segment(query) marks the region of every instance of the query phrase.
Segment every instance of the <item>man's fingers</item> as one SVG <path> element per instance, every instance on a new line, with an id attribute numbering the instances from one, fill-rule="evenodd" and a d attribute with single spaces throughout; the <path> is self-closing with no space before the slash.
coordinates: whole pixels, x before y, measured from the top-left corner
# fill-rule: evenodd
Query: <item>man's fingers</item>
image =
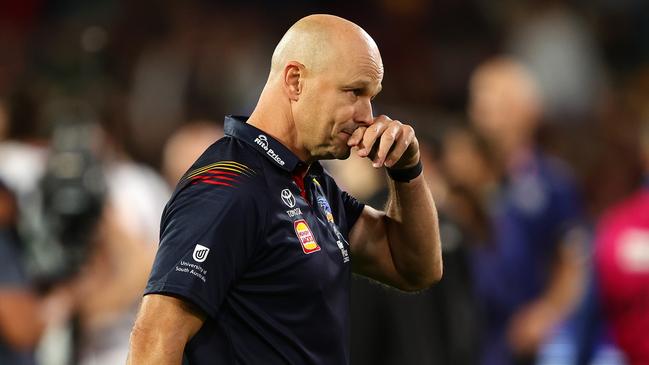
<path id="1" fill-rule="evenodd" d="M 373 160 L 373 167 L 381 167 L 384 163 L 388 154 L 392 148 L 394 144 L 399 138 L 402 133 L 402 124 L 398 121 L 393 121 L 380 137 L 379 147 L 376 156 Z"/>
<path id="2" fill-rule="evenodd" d="M 374 118 L 373 124 L 365 130 L 364 134 L 358 144 L 359 149 L 358 154 L 361 157 L 365 157 L 370 156 L 374 147 L 376 140 L 384 133 L 385 129 L 389 126 L 392 120 L 384 114 Z"/>
<path id="3" fill-rule="evenodd" d="M 374 119 L 374 123 L 369 127 L 360 127 L 353 133 L 348 142 L 348 146 L 358 146 L 357 154 L 361 157 L 366 157 L 373 161 L 373 166 L 377 168 L 383 166 L 392 167 L 400 161 L 405 153 L 409 154 L 408 160 L 418 158 L 417 145 L 414 130 L 411 126 L 402 124 L 400 121 L 391 119 L 384 114 Z M 411 147 L 415 150 L 408 152 Z M 403 163 L 410 164 L 409 160 Z"/>
<path id="4" fill-rule="evenodd" d="M 356 146 L 362 139 L 367 127 L 358 127 L 352 134 L 348 140 L 347 145 L 350 146 Z"/>
<path id="5" fill-rule="evenodd" d="M 380 121 L 367 128 L 359 144 L 359 149 L 358 154 L 362 157 L 367 157 L 370 153 L 374 144 L 379 137 L 383 134 L 388 125 L 384 122 Z"/>
<path id="6" fill-rule="evenodd" d="M 413 142 L 415 136 L 413 131 L 411 127 L 407 126 L 402 126 L 402 132 L 400 137 L 393 145 L 391 150 L 385 160 L 384 165 L 387 167 L 391 167 L 400 160 L 403 155 Z"/>

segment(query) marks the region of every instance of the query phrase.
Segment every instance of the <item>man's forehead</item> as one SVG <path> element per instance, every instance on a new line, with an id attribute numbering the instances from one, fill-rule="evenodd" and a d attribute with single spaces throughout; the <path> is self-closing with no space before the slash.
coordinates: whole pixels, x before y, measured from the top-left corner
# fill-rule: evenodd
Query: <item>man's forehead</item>
<path id="1" fill-rule="evenodd" d="M 382 78 L 358 77 L 360 78 L 353 79 L 345 86 L 352 88 L 364 89 L 377 94 L 382 90 Z"/>
<path id="2" fill-rule="evenodd" d="M 349 78 L 350 82 L 362 82 L 368 84 L 380 83 L 382 81 L 384 72 L 382 61 L 378 52 L 373 54 L 368 52 L 359 52 L 347 59 L 349 63 L 346 68 L 344 64 L 343 66 Z"/>

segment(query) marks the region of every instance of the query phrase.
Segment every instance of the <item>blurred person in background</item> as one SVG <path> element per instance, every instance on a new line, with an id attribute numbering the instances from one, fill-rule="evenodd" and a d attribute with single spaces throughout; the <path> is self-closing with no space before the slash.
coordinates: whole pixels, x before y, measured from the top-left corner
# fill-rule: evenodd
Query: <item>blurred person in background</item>
<path id="1" fill-rule="evenodd" d="M 649 119 L 645 119 L 640 129 L 640 149 L 645 177 L 643 186 L 625 200 L 611 207 L 604 212 L 597 226 L 595 252 L 596 279 L 603 308 L 604 317 L 611 329 L 614 341 L 624 353 L 629 365 L 649 365 Z"/>
<path id="2" fill-rule="evenodd" d="M 158 220 L 170 192 L 161 176 L 150 168 L 130 160 L 115 130 L 118 126 L 105 124 L 103 130 L 91 107 L 73 98 L 47 99 L 32 105 L 43 111 L 36 113 L 26 111 L 29 100 L 22 98 L 13 98 L 9 109 L 13 111 L 8 117 L 9 130 L 24 129 L 21 122 L 34 126 L 43 124 L 53 131 L 50 139 L 38 138 L 39 144 L 32 144 L 38 128 L 25 131 L 32 133 L 0 142 L 0 163 L 0 177 L 5 177 L 17 187 L 23 213 L 20 217 L 22 225 L 36 216 L 44 220 L 26 230 L 31 237 L 44 236 L 44 245 L 55 243 L 47 240 L 51 234 L 64 246 L 83 246 L 80 261 L 63 261 L 64 270 L 74 277 L 68 287 L 74 301 L 73 325 L 75 338 L 74 349 L 64 349 L 63 341 L 50 345 L 59 356 L 73 358 L 80 364 L 98 365 L 124 362 L 128 351 L 128 338 L 155 251 L 159 228 Z M 78 207 L 72 200 L 85 201 L 89 182 L 98 181 L 105 188 L 96 214 L 82 208 L 77 220 L 57 213 L 57 217 L 73 225 L 86 225 L 81 229 L 88 232 L 77 242 L 72 242 L 47 229 L 53 217 L 42 213 L 43 205 L 33 209 L 42 200 L 47 201 L 70 188 L 83 195 L 67 196 L 68 207 Z M 56 161 L 74 162 L 71 175 L 64 174 L 55 180 L 42 180 L 59 172 Z M 48 254 L 56 257 L 55 247 L 40 246 L 36 250 L 42 261 L 49 261 Z M 97 220 L 87 221 L 87 217 L 97 214 Z M 64 323 L 60 329 L 67 330 Z"/>
<path id="3" fill-rule="evenodd" d="M 36 290 L 28 275 L 24 262 L 23 247 L 17 234 L 16 229 L 18 216 L 17 205 L 12 193 L 0 180 L 0 364 L 7 365 L 36 365 L 35 350 L 46 329 L 50 326 L 62 323 L 69 319 L 73 309 L 74 301 L 72 286 L 68 283 L 58 285 L 52 288 L 46 293 L 41 293 Z"/>
<path id="4" fill-rule="evenodd" d="M 223 128 L 218 124 L 212 121 L 202 121 L 192 121 L 181 126 L 174 131 L 165 144 L 163 151 L 162 164 L 162 173 L 167 183 L 170 187 L 174 187 L 185 173 L 202 153 L 213 143 L 223 137 Z"/>
<path id="5" fill-rule="evenodd" d="M 47 157 L 46 142 L 42 135 L 43 129 L 39 123 L 37 115 L 40 111 L 40 106 L 28 92 L 21 90 L 6 96 L 0 96 L 0 177 L 16 196 L 19 201 L 23 199 L 37 188 L 38 178 L 43 175 Z"/>
<path id="6" fill-rule="evenodd" d="M 159 231 L 159 217 L 170 194 L 170 190 L 162 176 L 150 167 L 132 160 L 124 148 L 119 135 L 112 128 L 118 127 L 104 124 L 102 136 L 96 147 L 101 157 L 102 170 L 106 180 L 106 201 L 87 260 L 81 269 L 81 274 L 76 290 L 79 298 L 78 311 L 79 327 L 77 355 L 79 365 L 107 365 L 125 363 L 128 351 L 128 338 L 155 254 Z"/>
<path id="7" fill-rule="evenodd" d="M 485 365 L 533 364 L 541 346 L 572 312 L 581 295 L 584 275 L 583 256 L 582 214 L 579 196 L 569 170 L 562 162 L 543 153 L 535 142 L 535 136 L 542 114 L 542 102 L 533 76 L 522 64 L 513 58 L 498 57 L 481 64 L 474 73 L 470 83 L 470 118 L 475 129 L 485 138 L 493 152 L 498 166 L 502 166 L 502 177 L 495 192 L 487 203 L 492 229 L 491 239 L 473 250 L 473 266 L 476 289 L 482 305 L 484 326 L 481 363 Z"/>
<path id="8" fill-rule="evenodd" d="M 464 202 L 456 201 L 455 204 L 451 204 L 453 217 L 472 233 L 476 239 L 483 241 L 488 237 L 491 231 L 487 217 L 486 206 L 496 197 L 502 178 L 502 168 L 495 158 L 493 150 L 484 138 L 471 127 L 463 126 L 456 126 L 446 130 L 442 137 L 440 167 L 448 181 L 450 197 L 454 197 Z"/>

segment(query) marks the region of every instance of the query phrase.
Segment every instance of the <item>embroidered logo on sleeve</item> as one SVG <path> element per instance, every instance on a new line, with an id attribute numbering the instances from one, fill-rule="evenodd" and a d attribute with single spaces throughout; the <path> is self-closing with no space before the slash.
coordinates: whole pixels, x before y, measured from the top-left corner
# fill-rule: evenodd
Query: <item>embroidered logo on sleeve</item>
<path id="1" fill-rule="evenodd" d="M 236 183 L 240 182 L 242 177 L 249 177 L 255 174 L 254 170 L 243 164 L 235 161 L 220 161 L 191 171 L 184 176 L 184 180 L 191 180 L 191 184 L 202 183 L 232 187 L 234 187 Z"/>
<path id="2" fill-rule="evenodd" d="M 209 248 L 199 244 L 197 244 L 194 249 L 193 255 L 192 256 L 195 261 L 201 263 L 205 261 L 208 255 L 210 250 Z"/>
<path id="3" fill-rule="evenodd" d="M 299 219 L 294 222 L 294 228 L 299 241 L 305 254 L 309 254 L 315 252 L 320 251 L 320 246 L 316 243 L 315 238 L 307 223 L 304 219 Z"/>

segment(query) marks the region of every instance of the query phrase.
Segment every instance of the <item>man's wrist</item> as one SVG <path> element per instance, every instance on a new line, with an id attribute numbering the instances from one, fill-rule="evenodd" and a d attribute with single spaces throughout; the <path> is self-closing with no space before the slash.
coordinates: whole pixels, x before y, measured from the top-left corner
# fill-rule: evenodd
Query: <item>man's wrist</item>
<path id="1" fill-rule="evenodd" d="M 397 182 L 409 182 L 417 177 L 421 174 L 423 170 L 423 166 L 420 159 L 415 165 L 410 167 L 404 168 L 395 169 L 391 168 L 387 168 L 387 172 L 391 179 Z"/>

